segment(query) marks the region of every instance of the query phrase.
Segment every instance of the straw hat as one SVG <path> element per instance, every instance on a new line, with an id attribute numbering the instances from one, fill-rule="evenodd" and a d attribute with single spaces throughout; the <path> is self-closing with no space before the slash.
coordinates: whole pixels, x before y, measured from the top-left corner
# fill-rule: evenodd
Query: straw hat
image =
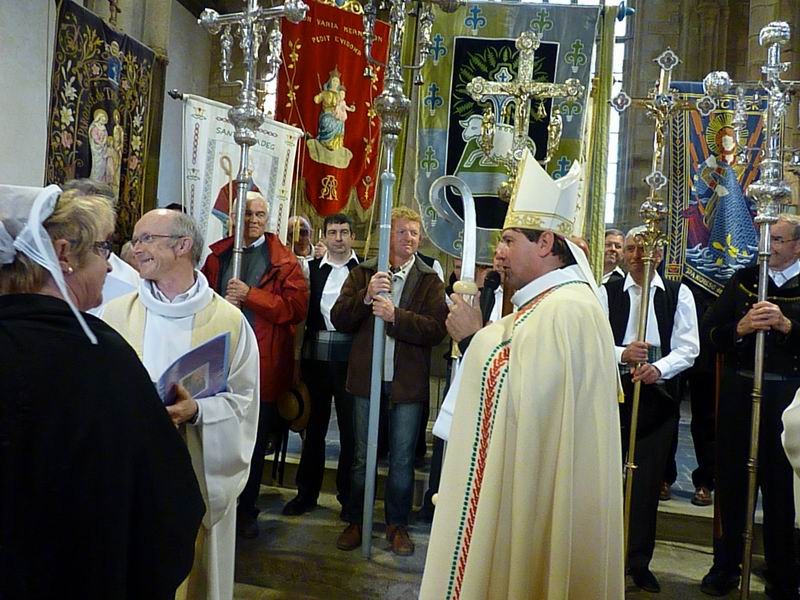
<path id="1" fill-rule="evenodd" d="M 304 382 L 300 381 L 289 390 L 280 396 L 277 401 L 277 409 L 279 414 L 289 425 L 290 430 L 297 432 L 303 431 L 307 426 L 310 415 L 310 397 L 308 389 Z"/>

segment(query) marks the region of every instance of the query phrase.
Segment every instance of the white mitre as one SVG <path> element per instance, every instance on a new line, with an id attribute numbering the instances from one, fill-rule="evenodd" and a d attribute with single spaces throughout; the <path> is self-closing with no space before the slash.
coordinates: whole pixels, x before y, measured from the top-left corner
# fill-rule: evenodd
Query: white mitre
<path id="1" fill-rule="evenodd" d="M 585 253 L 568 237 L 573 236 L 578 213 L 578 196 L 582 169 L 578 161 L 574 162 L 567 175 L 554 181 L 527 148 L 519 164 L 509 207 L 502 229 L 517 228 L 545 231 L 549 230 L 565 240 L 586 282 L 596 291 L 597 283 Z"/>

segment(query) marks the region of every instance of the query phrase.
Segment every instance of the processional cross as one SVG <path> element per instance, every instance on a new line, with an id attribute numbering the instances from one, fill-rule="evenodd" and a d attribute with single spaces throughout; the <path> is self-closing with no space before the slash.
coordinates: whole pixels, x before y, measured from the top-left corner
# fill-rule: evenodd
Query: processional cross
<path id="1" fill-rule="evenodd" d="M 243 8 L 241 12 L 221 15 L 212 9 L 205 9 L 197 22 L 213 35 L 220 34 L 221 55 L 220 66 L 223 82 L 240 86 L 236 104 L 229 109 L 228 116 L 234 128 L 234 140 L 240 148 L 239 170 L 237 177 L 236 222 L 232 261 L 233 278 L 239 278 L 244 248 L 244 218 L 247 192 L 250 187 L 252 173 L 249 160 L 249 149 L 257 143 L 257 132 L 266 117 L 258 101 L 257 91 L 277 76 L 281 61 L 281 38 L 280 19 L 285 18 L 296 25 L 305 18 L 308 7 L 302 0 L 284 0 L 283 4 L 265 8 L 259 7 L 259 0 L 242 0 Z M 230 81 L 230 77 L 233 66 L 232 53 L 234 34 L 238 34 L 244 74 L 243 80 Z M 269 50 L 265 67 L 259 72 L 259 50 L 263 40 L 269 44 Z"/>
<path id="2" fill-rule="evenodd" d="M 620 114 L 632 106 L 643 108 L 655 122 L 652 167 L 645 180 L 649 187 L 649 196 L 642 202 L 639 213 L 646 229 L 636 237 L 643 244 L 643 262 L 644 270 L 641 297 L 638 316 L 637 341 L 645 341 L 646 337 L 651 281 L 651 272 L 656 252 L 665 242 L 662 224 L 667 214 L 662 191 L 669 181 L 664 171 L 666 128 L 674 115 L 683 110 L 697 109 L 703 116 L 709 115 L 717 106 L 717 101 L 707 94 L 696 102 L 677 100 L 671 87 L 672 70 L 680 63 L 680 58 L 668 48 L 653 61 L 660 67 L 659 79 L 646 98 L 632 98 L 622 91 L 610 101 L 611 106 Z M 625 463 L 625 488 L 624 521 L 625 556 L 627 562 L 633 476 L 635 468 L 635 450 L 641 382 L 637 381 L 634 385 L 631 407 L 631 420 L 628 452 Z"/>
<path id="3" fill-rule="evenodd" d="M 544 118 L 544 100 L 554 98 L 576 98 L 583 94 L 585 88 L 578 79 L 569 78 L 563 84 L 534 81 L 534 65 L 535 53 L 540 45 L 540 38 L 536 33 L 525 31 L 517 39 L 515 45 L 519 53 L 516 79 L 501 81 L 488 81 L 482 77 L 475 77 L 465 88 L 475 101 L 482 102 L 498 97 L 507 97 L 514 108 L 513 126 L 504 122 L 509 115 L 495 115 L 491 107 L 487 107 L 483 119 L 480 145 L 482 150 L 505 168 L 509 179 L 501 185 L 498 194 L 503 199 L 509 202 L 518 163 L 527 148 L 536 153 L 528 136 L 531 100 L 539 100 L 539 117 Z M 549 162 L 561 138 L 562 122 L 560 111 L 553 105 L 548 131 L 547 155 L 543 161 L 545 165 Z"/>
<path id="4" fill-rule="evenodd" d="M 761 159 L 759 179 L 748 186 L 746 193 L 753 201 L 757 210 L 754 222 L 759 227 L 758 273 L 758 303 L 767 300 L 769 276 L 769 260 L 771 252 L 771 227 L 779 218 L 780 213 L 791 201 L 791 190 L 784 178 L 784 167 L 795 173 L 800 172 L 800 148 L 783 147 L 783 135 L 786 114 L 791 104 L 793 96 L 800 92 L 800 81 L 782 80 L 782 75 L 791 64 L 782 61 L 782 49 L 791 42 L 791 28 L 787 22 L 770 22 L 760 30 L 759 44 L 767 50 L 766 63 L 761 67 L 762 76 L 759 86 L 765 95 L 766 105 L 763 115 L 765 137 L 761 147 L 742 148 L 737 155 L 737 162 L 746 164 L 748 153 L 755 151 Z M 743 548 L 740 599 L 745 600 L 749 598 L 755 506 L 757 493 L 760 421 L 765 365 L 766 331 L 758 330 L 755 336 L 749 457 L 747 462 L 748 484 L 746 519 L 743 535 Z M 716 95 L 725 94 L 734 85 L 726 71 L 711 72 L 704 81 L 706 88 L 711 81 Z M 744 88 L 745 83 L 738 83 L 733 126 L 737 130 L 746 124 Z M 787 163 L 786 154 L 791 157 Z"/>

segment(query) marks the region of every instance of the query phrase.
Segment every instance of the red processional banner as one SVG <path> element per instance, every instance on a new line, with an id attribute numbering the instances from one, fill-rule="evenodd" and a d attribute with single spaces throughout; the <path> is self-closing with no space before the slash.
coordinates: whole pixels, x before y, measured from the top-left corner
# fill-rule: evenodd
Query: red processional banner
<path id="1" fill-rule="evenodd" d="M 312 1 L 304 21 L 296 25 L 283 21 L 283 66 L 278 82 L 276 119 L 303 129 L 306 138 L 300 143 L 301 167 L 300 176 L 303 181 L 307 198 L 321 217 L 342 211 L 353 196 L 365 211 L 372 203 L 375 196 L 380 135 L 380 121 L 373 103 L 382 90 L 384 68 L 379 65 L 369 65 L 365 54 L 362 15 Z M 387 54 L 389 27 L 386 23 L 376 22 L 372 56 L 385 63 Z"/>

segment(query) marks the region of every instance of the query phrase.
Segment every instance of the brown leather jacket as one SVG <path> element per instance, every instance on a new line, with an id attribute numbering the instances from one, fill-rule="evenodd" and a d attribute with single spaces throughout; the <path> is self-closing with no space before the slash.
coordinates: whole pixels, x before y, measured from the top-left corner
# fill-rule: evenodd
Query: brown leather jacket
<path id="1" fill-rule="evenodd" d="M 434 271 L 417 258 L 411 268 L 404 286 L 400 302 L 395 311 L 395 322 L 386 324 L 386 333 L 395 339 L 394 376 L 391 401 L 399 403 L 429 402 L 429 381 L 431 348 L 441 342 L 446 335 L 445 321 L 448 311 L 444 296 L 444 285 Z M 348 367 L 347 390 L 355 396 L 369 397 L 370 387 L 374 318 L 371 305 L 363 303 L 370 279 L 377 270 L 377 261 L 373 259 L 359 265 L 351 271 L 331 312 L 331 320 L 338 331 L 352 333 L 354 337 Z"/>

